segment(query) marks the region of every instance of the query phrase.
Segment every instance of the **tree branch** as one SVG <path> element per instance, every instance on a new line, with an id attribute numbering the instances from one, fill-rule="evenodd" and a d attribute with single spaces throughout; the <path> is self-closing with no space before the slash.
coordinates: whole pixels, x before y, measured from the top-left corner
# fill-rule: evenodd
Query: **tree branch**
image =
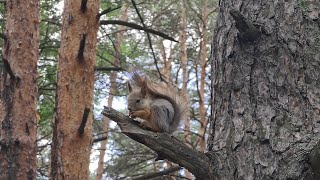
<path id="1" fill-rule="evenodd" d="M 159 74 L 160 80 L 166 82 L 163 77 L 162 73 L 161 73 L 158 65 L 158 61 L 155 54 L 152 44 L 150 34 L 147 32 L 146 31 L 147 37 L 149 44 L 154 60 L 155 65 L 157 70 Z M 146 26 L 144 22 L 143 18 L 140 13 L 136 4 L 134 0 L 131 0 L 132 3 L 140 20 L 144 28 L 146 28 Z"/>
<path id="2" fill-rule="evenodd" d="M 133 29 L 142 30 L 146 32 L 148 32 L 152 34 L 157 35 L 165 39 L 170 40 L 176 42 L 180 42 L 173 38 L 159 31 L 154 30 L 146 27 L 143 27 L 137 24 L 125 21 L 117 20 L 101 20 L 100 23 L 100 25 L 107 25 L 112 24 L 121 25 L 129 27 Z"/>
<path id="3" fill-rule="evenodd" d="M 102 113 L 105 116 L 116 122 L 119 125 L 122 132 L 123 133 L 132 139 L 140 143 L 145 145 L 156 152 L 159 155 L 157 156 L 162 158 L 167 159 L 184 167 L 192 173 L 199 179 L 213 179 L 213 171 L 211 168 L 209 158 L 205 154 L 195 150 L 189 147 L 185 144 L 173 136 L 166 133 L 157 133 L 145 130 L 139 127 L 138 122 L 133 120 L 127 116 L 109 107 L 105 107 Z"/>
<path id="4" fill-rule="evenodd" d="M 123 6 L 117 6 L 119 7 L 111 8 L 111 7 L 107 9 L 104 10 L 97 15 L 97 19 L 100 19 L 101 16 L 105 14 L 107 14 L 121 8 Z"/>
<path id="5" fill-rule="evenodd" d="M 131 180 L 144 180 L 158 177 L 166 175 L 170 175 L 168 174 L 181 170 L 179 169 L 183 169 L 179 166 L 175 166 L 177 167 L 174 167 L 161 171 L 153 173 L 151 173 L 135 178 Z"/>
<path id="6" fill-rule="evenodd" d="M 121 67 L 95 67 L 95 71 L 126 71 Z"/>
<path id="7" fill-rule="evenodd" d="M 101 137 L 93 139 L 92 143 L 95 143 L 106 140 L 110 137 L 108 136 L 105 136 Z"/>

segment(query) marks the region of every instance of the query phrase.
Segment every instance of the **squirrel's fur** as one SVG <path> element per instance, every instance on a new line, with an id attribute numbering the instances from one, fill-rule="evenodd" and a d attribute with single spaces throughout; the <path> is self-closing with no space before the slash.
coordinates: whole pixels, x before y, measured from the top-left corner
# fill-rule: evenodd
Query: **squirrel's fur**
<path id="1" fill-rule="evenodd" d="M 187 97 L 184 95 L 180 94 L 175 86 L 164 83 L 156 83 L 152 82 L 146 78 L 141 76 L 135 72 L 132 76 L 130 81 L 128 84 L 129 93 L 128 96 L 128 107 L 130 114 L 132 118 L 138 117 L 146 121 L 141 124 L 145 127 L 157 132 L 165 132 L 170 133 L 176 130 L 181 120 L 185 119 L 189 108 Z"/>

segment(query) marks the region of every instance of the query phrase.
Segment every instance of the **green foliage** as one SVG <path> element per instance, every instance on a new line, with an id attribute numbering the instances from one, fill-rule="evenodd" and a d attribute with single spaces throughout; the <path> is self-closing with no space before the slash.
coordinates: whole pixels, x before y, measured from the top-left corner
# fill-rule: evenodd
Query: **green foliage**
<path id="1" fill-rule="evenodd" d="M 108 145 L 108 149 L 107 153 L 111 155 L 106 167 L 105 170 L 108 178 L 113 179 L 118 179 L 132 177 L 143 174 L 146 172 L 153 172 L 153 166 L 154 160 L 156 156 L 151 150 L 140 144 L 128 138 L 122 134 L 118 132 L 113 132 L 109 134 L 110 140 Z"/>
<path id="2" fill-rule="evenodd" d="M 60 1 L 41 0 L 41 8 L 40 37 L 40 58 L 38 64 L 38 72 L 39 76 L 38 81 L 38 89 L 39 94 L 38 103 L 38 110 L 40 115 L 40 119 L 38 124 L 39 128 L 38 129 L 39 139 L 41 139 L 41 136 L 46 136 L 52 132 L 51 128 L 51 124 L 53 116 L 55 103 L 56 76 L 56 67 L 57 63 L 59 42 L 60 35 L 60 30 L 61 12 L 57 6 Z M 51 141 L 50 138 L 46 140 Z"/>
<path id="3" fill-rule="evenodd" d="M 109 132 L 107 150 L 107 161 L 105 165 L 105 174 L 107 178 L 114 179 L 133 178 L 144 174 L 162 170 L 165 168 L 164 162 L 154 162 L 155 155 L 150 150 L 139 144 L 116 132 L 112 132 L 114 128 L 111 124 L 111 132 Z M 197 1 L 185 1 L 186 3 L 188 22 L 187 28 L 188 67 L 190 75 L 189 86 L 189 95 L 192 103 L 191 120 L 191 142 L 192 146 L 197 146 L 199 139 L 197 134 L 200 124 L 198 121 L 199 116 L 198 107 L 199 97 L 198 99 L 197 80 L 196 76 L 200 76 L 200 72 L 199 57 L 199 42 L 201 38 L 201 19 L 200 19 L 202 4 Z M 124 40 L 121 46 L 121 67 L 127 70 L 137 69 L 151 76 L 154 78 L 157 73 L 155 69 L 155 65 L 145 32 L 133 30 L 126 28 L 124 35 Z M 179 4 L 178 0 L 173 1 L 161 0 L 152 0 L 139 3 L 138 8 L 143 17 L 145 24 L 149 27 L 167 34 L 176 39 L 179 39 L 179 27 L 180 23 Z M 112 33 L 118 31 L 118 25 L 101 27 L 101 32 L 99 40 L 97 66 L 112 66 L 112 60 L 115 53 L 114 44 L 117 35 Z M 97 72 L 97 81 L 100 85 L 96 86 L 96 92 L 97 104 L 101 103 L 101 93 L 104 93 L 104 98 L 107 99 L 109 86 L 109 73 L 101 72 Z M 172 42 L 173 52 L 173 65 L 172 76 L 178 84 L 181 82 L 180 71 L 180 55 L 179 44 Z M 116 96 L 120 95 L 120 99 L 125 99 L 121 96 L 126 94 L 125 85 L 126 80 L 125 73 L 119 73 L 117 81 L 117 89 Z M 160 51 L 160 45 L 164 39 L 151 35 L 152 44 L 156 55 L 159 66 L 162 67 L 162 63 Z M 128 10 L 130 22 L 134 22 L 141 25 L 141 21 L 138 17 L 134 8 L 130 6 Z M 211 13 L 209 16 L 208 33 L 210 41 L 215 14 Z M 208 1 L 209 12 L 213 12 L 216 5 L 216 1 Z M 110 19 L 119 19 L 120 14 L 115 12 L 110 16 L 106 16 Z M 95 128 L 95 134 L 103 133 L 100 128 Z M 210 93 L 206 93 L 206 99 L 210 99 Z M 184 140 L 183 134 L 177 136 Z M 210 48 L 208 48 L 208 55 L 210 52 Z"/>
<path id="4" fill-rule="evenodd" d="M 47 179 L 50 159 L 50 146 L 52 135 L 52 124 L 54 116 L 56 93 L 58 51 L 60 44 L 60 37 L 62 22 L 62 12 L 63 0 L 41 0 L 40 43 L 38 69 L 39 76 L 37 80 L 38 86 L 38 111 L 39 115 L 38 126 L 38 179 Z M 111 122 L 107 148 L 107 161 L 105 167 L 105 173 L 108 178 L 117 179 L 128 177 L 136 177 L 144 174 L 163 170 L 165 166 L 163 161 L 157 162 L 153 160 L 156 156 L 150 149 L 129 139 L 117 131 L 115 124 Z M 146 33 L 142 31 L 134 30 L 125 26 L 123 41 L 120 46 L 120 63 L 118 67 L 123 68 L 118 73 L 116 92 L 114 94 L 116 103 L 119 104 L 117 108 L 122 110 L 126 108 L 125 96 L 126 92 L 127 71 L 137 69 L 153 77 L 157 77 L 158 72 L 156 70 L 152 53 Z M 194 75 L 199 71 L 199 42 L 201 38 L 200 28 L 201 22 L 199 18 L 202 6 L 200 1 L 191 0 L 186 2 L 188 24 L 187 27 L 188 69 L 190 73 L 189 88 L 189 93 L 192 104 L 191 128 L 192 132 L 191 140 L 193 145 L 197 143 L 198 138 L 196 134 L 201 124 L 197 121 L 199 115 L 198 108 L 197 80 Z M 170 1 L 166 0 L 152 0 L 148 1 L 136 1 L 140 12 L 147 27 L 164 33 L 178 40 L 180 28 L 179 0 Z M 96 67 L 115 67 L 114 60 L 116 54 L 115 45 L 119 27 L 118 25 L 101 26 L 98 35 Z M 100 113 L 109 96 L 110 80 L 111 71 L 96 71 L 96 77 L 94 95 L 94 118 L 96 119 L 94 125 L 94 139 L 106 134 L 101 127 L 101 117 Z M 168 57 L 168 51 L 171 47 L 173 52 L 172 74 L 173 80 L 181 87 L 181 75 L 180 60 L 181 54 L 178 43 L 172 43 L 165 46 Z M 108 9 L 116 9 L 109 13 L 102 15 L 100 19 L 119 19 L 122 10 L 117 7 L 122 6 L 125 1 L 121 0 L 101 0 L 100 11 Z M 162 57 L 160 49 L 163 39 L 155 35 L 150 34 L 152 46 L 160 68 L 163 66 Z M 141 21 L 129 0 L 128 21 L 141 25 Z M 1 32 L 5 32 L 5 10 L 4 3 L 0 3 L 0 28 Z M 210 11 L 214 10 L 216 5 L 216 1 L 209 1 L 208 6 Z M 209 23 L 208 27 L 213 27 L 214 19 L 214 14 L 209 15 Z M 97 153 L 97 144 L 94 144 L 92 152 Z M 213 29 L 208 29 L 209 39 Z M 183 135 L 180 133 L 179 138 L 183 139 Z M 207 93 L 207 100 L 209 97 L 209 93 Z"/>
<path id="5" fill-rule="evenodd" d="M 0 23 L 0 30 L 1 32 L 5 32 L 5 3 L 0 3 L 0 20 L 1 18 Z M 2 43 L 1 45 L 3 45 Z"/>
<path id="6" fill-rule="evenodd" d="M 50 157 L 50 152 L 51 146 L 50 146 L 52 135 L 52 126 L 55 103 L 56 81 L 56 76 L 58 53 L 58 49 L 60 45 L 61 16 L 62 13 L 61 8 L 62 2 L 58 0 L 53 1 L 51 0 L 40 0 L 40 12 L 41 16 L 40 27 L 40 45 L 39 49 L 40 53 L 40 58 L 38 62 L 38 76 L 39 76 L 37 81 L 38 85 L 38 111 L 40 119 L 38 121 L 38 167 L 38 175 L 37 179 L 47 179 L 49 167 Z"/>

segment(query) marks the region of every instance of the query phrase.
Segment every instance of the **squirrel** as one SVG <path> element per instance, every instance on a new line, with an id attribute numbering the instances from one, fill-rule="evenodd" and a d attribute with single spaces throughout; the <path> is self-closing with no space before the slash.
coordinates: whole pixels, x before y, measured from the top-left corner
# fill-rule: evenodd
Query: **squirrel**
<path id="1" fill-rule="evenodd" d="M 184 95 L 179 93 L 177 89 L 172 85 L 164 83 L 156 83 L 152 82 L 145 77 L 140 76 L 137 72 L 134 72 L 131 79 L 128 83 L 128 89 L 129 93 L 127 97 L 129 114 L 130 117 L 134 118 L 138 117 L 144 120 L 140 125 L 145 128 L 151 130 L 155 132 L 162 132 L 171 133 L 175 131 L 179 125 L 182 119 L 186 118 L 189 108 L 187 97 Z"/>

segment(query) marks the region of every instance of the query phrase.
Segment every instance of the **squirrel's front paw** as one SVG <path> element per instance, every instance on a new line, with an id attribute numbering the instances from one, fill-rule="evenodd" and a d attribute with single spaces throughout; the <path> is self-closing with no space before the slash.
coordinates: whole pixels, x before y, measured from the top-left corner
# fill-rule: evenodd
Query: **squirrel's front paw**
<path id="1" fill-rule="evenodd" d="M 138 117 L 137 116 L 135 113 L 135 111 L 129 111 L 129 117 L 134 118 Z"/>

